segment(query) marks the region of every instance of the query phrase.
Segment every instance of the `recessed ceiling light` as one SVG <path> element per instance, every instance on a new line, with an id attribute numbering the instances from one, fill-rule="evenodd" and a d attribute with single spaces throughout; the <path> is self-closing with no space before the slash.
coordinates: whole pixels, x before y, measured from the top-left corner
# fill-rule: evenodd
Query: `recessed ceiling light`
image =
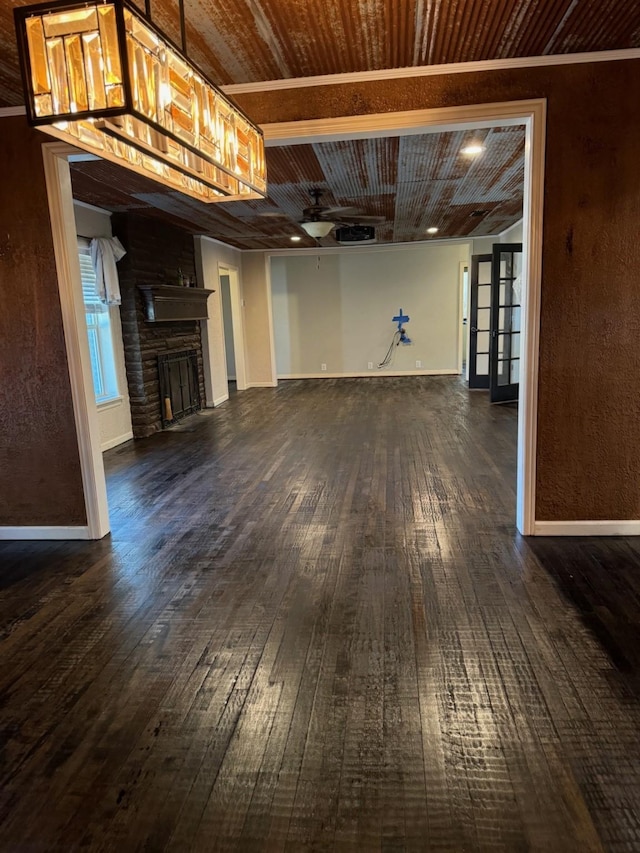
<path id="1" fill-rule="evenodd" d="M 435 234 L 437 233 L 439 229 L 436 227 L 430 227 L 427 229 L 427 233 L 430 234 Z"/>
<path id="2" fill-rule="evenodd" d="M 466 146 L 461 149 L 461 153 L 465 155 L 475 156 L 480 154 L 486 149 L 480 144 L 475 143 Z"/>
<path id="3" fill-rule="evenodd" d="M 299 236 L 293 236 L 290 238 L 292 242 L 297 242 L 301 241 L 301 237 Z"/>

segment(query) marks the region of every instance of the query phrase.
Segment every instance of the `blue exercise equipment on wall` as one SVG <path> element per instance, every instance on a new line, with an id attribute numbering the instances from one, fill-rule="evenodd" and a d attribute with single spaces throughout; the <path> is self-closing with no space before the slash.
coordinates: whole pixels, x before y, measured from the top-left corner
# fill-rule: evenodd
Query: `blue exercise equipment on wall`
<path id="1" fill-rule="evenodd" d="M 405 330 L 402 325 L 410 321 L 410 317 L 404 314 L 402 309 L 400 307 L 398 315 L 393 317 L 392 321 L 397 323 L 397 333 L 400 335 L 396 345 L 403 344 L 410 344 L 411 340 L 407 335 Z"/>
<path id="2" fill-rule="evenodd" d="M 394 347 L 401 345 L 399 344 L 408 345 L 412 343 L 405 330 L 404 325 L 410 321 L 410 317 L 404 314 L 402 308 L 400 308 L 397 316 L 392 317 L 392 321 L 397 324 L 397 328 L 394 334 L 390 345 L 384 359 L 378 365 L 379 370 L 386 367 L 391 363 L 393 357 Z"/>

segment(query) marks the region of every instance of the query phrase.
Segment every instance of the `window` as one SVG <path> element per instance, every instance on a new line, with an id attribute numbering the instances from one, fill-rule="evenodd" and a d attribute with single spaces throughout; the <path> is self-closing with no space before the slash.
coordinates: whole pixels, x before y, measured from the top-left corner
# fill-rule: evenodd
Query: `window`
<path id="1" fill-rule="evenodd" d="M 90 254 L 89 241 L 79 237 L 78 242 L 80 266 L 89 346 L 95 395 L 98 404 L 113 400 L 119 396 L 109 307 L 101 302 L 96 291 L 96 278 Z"/>

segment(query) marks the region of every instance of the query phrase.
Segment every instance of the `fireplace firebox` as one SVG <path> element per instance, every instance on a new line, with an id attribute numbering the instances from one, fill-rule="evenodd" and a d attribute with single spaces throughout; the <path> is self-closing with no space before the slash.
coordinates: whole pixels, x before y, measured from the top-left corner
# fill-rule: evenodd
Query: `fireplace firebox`
<path id="1" fill-rule="evenodd" d="M 166 428 L 187 416 L 201 409 L 201 404 L 198 383 L 198 366 L 196 349 L 158 355 L 158 364 L 162 426 Z"/>

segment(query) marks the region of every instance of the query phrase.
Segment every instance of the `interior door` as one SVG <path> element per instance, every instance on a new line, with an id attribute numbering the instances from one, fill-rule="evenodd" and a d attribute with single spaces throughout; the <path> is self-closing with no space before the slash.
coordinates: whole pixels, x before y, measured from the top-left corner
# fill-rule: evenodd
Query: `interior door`
<path id="1" fill-rule="evenodd" d="M 490 399 L 492 403 L 517 401 L 519 390 L 520 358 L 522 244 L 505 244 L 493 245 L 491 302 Z"/>
<path id="2" fill-rule="evenodd" d="M 488 389 L 490 384 L 489 360 L 490 356 L 491 306 L 492 280 L 492 254 L 487 254 L 472 256 L 470 285 L 471 303 L 469 320 L 470 324 L 469 347 L 469 389 Z"/>

